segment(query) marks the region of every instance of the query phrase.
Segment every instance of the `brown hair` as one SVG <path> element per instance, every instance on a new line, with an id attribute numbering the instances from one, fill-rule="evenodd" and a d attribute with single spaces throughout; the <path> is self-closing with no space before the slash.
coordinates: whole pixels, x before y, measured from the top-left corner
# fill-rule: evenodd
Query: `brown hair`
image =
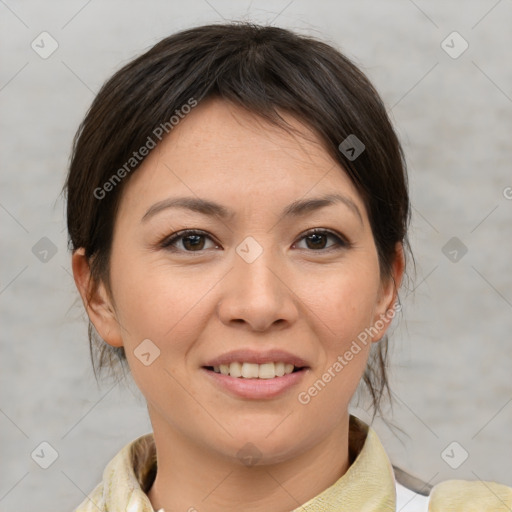
<path id="1" fill-rule="evenodd" d="M 316 132 L 332 157 L 343 167 L 364 201 L 379 256 L 381 276 L 388 277 L 396 252 L 396 244 L 401 241 L 410 252 L 407 235 L 410 212 L 406 167 L 401 147 L 379 95 L 364 74 L 345 56 L 328 44 L 281 28 L 243 23 L 230 23 L 195 27 L 167 37 L 114 74 L 101 88 L 75 136 L 68 177 L 64 188 L 67 193 L 67 218 L 70 250 L 83 248 L 90 263 L 93 282 L 103 281 L 109 290 L 109 258 L 115 219 L 123 187 L 141 162 L 136 162 L 128 169 L 126 164 L 160 126 L 168 126 L 171 118 L 193 99 L 198 102 L 206 98 L 217 97 L 255 113 L 262 118 L 286 128 L 286 124 L 279 112 L 289 113 Z M 386 337 L 373 346 L 363 379 L 370 391 L 375 413 L 381 412 L 380 402 L 384 392 L 391 398 L 386 371 L 388 345 Z M 117 361 L 124 370 L 126 359 L 123 348 L 113 348 L 101 340 L 89 321 L 89 340 L 94 371 L 115 366 Z M 355 159 L 339 145 L 354 134 L 364 145 L 364 151 Z M 120 178 L 107 193 L 97 194 L 116 173 Z"/>

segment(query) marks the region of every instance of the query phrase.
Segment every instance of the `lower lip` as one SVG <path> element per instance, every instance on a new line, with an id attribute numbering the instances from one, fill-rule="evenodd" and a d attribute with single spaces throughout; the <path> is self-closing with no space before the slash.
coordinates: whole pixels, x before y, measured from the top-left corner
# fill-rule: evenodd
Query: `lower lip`
<path id="1" fill-rule="evenodd" d="M 280 377 L 275 377 L 271 379 L 243 378 L 237 378 L 226 375 L 202 368 L 209 378 L 217 385 L 231 393 L 239 397 L 250 399 L 268 399 L 276 397 L 298 384 L 303 378 L 307 370 L 306 368 Z"/>

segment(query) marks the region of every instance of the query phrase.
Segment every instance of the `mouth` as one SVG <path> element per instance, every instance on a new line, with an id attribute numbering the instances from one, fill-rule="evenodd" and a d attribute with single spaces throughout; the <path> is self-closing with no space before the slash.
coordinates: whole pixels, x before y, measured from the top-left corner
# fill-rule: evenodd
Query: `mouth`
<path id="1" fill-rule="evenodd" d="M 282 397 L 290 397 L 290 391 L 301 383 L 311 368 L 306 360 L 290 352 L 277 348 L 269 348 L 265 351 L 246 348 L 229 352 L 207 361 L 201 368 L 208 380 L 216 389 L 224 391 L 230 396 L 247 400 L 263 400 Z"/>
<path id="2" fill-rule="evenodd" d="M 220 364 L 208 365 L 201 368 L 210 383 L 217 389 L 225 392 L 230 396 L 238 399 L 263 401 L 271 399 L 290 399 L 292 390 L 298 386 L 304 379 L 310 367 L 281 361 L 262 361 L 258 363 L 236 360 Z"/>
<path id="3" fill-rule="evenodd" d="M 299 372 L 307 369 L 307 366 L 297 366 L 293 364 L 279 361 L 275 362 L 268 362 L 260 364 L 247 362 L 240 362 L 236 361 L 228 364 L 223 364 L 211 366 L 204 366 L 203 368 L 211 372 L 239 379 L 254 379 L 269 380 L 283 377 L 290 374 Z"/>

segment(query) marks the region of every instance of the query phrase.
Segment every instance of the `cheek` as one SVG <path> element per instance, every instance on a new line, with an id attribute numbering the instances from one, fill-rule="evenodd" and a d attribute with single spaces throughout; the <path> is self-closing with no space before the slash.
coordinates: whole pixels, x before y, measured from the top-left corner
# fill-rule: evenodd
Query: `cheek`
<path id="1" fill-rule="evenodd" d="M 322 283 L 309 287 L 308 307 L 314 314 L 309 316 L 315 319 L 317 336 L 321 343 L 322 357 L 314 378 L 322 380 L 317 387 L 323 390 L 323 383 L 328 391 L 322 393 L 322 402 L 338 407 L 341 399 L 348 402 L 358 385 L 366 366 L 372 342 L 367 332 L 372 324 L 379 288 L 378 272 L 368 271 L 371 266 L 354 265 L 344 271 L 332 274 L 330 278 Z"/>
<path id="2" fill-rule="evenodd" d="M 310 288 L 308 308 L 315 314 L 309 316 L 316 319 L 315 329 L 320 343 L 319 350 L 322 354 L 319 363 L 307 385 L 301 389 L 297 398 L 299 410 L 304 408 L 305 420 L 315 426 L 316 418 L 323 418 L 323 428 L 328 430 L 341 422 L 360 382 L 366 366 L 371 346 L 370 338 L 364 331 L 371 326 L 378 288 L 375 278 L 361 279 L 361 275 L 354 271 L 349 273 L 339 273 L 321 285 Z"/>
<path id="3" fill-rule="evenodd" d="M 119 321 L 123 327 L 123 340 L 126 351 L 133 351 L 144 339 L 150 339 L 161 349 L 161 356 L 169 356 L 169 362 L 176 361 L 176 356 L 185 352 L 204 327 L 207 320 L 204 310 L 208 303 L 208 291 L 214 287 L 221 277 L 217 272 L 203 272 L 199 280 L 193 268 L 182 268 L 178 270 L 162 263 L 142 260 L 128 262 L 119 257 L 113 266 L 112 282 L 115 283 L 116 311 Z"/>
<path id="4" fill-rule="evenodd" d="M 179 273 L 160 267 L 145 265 L 139 268 L 133 267 L 130 273 L 122 272 L 122 268 L 118 267 L 116 311 L 119 319 L 123 326 L 123 341 L 126 355 L 133 378 L 148 402 L 158 404 L 162 402 L 162 390 L 165 390 L 165 408 L 169 410 L 180 410 L 189 399 L 181 384 L 187 381 L 184 377 L 187 354 L 204 328 L 204 304 L 201 299 L 213 284 L 209 284 L 210 278 L 202 280 L 197 284 L 197 279 L 179 277 Z"/>
<path id="5" fill-rule="evenodd" d="M 332 272 L 328 279 L 315 283 L 309 282 L 308 290 L 304 290 L 303 297 L 307 297 L 307 304 L 319 320 L 319 324 L 326 335 L 325 339 L 329 340 L 329 344 L 333 350 L 342 350 L 346 343 L 356 338 L 366 328 L 371 325 L 378 296 L 379 286 L 378 278 L 375 272 L 368 272 L 366 268 L 356 266 L 337 272 Z"/>

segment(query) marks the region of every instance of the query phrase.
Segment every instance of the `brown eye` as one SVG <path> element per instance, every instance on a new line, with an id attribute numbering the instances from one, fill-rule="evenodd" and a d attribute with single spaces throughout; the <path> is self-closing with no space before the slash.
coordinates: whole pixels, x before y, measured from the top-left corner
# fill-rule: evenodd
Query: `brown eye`
<path id="1" fill-rule="evenodd" d="M 202 250 L 205 244 L 203 235 L 188 235 L 182 238 L 183 246 L 188 250 Z"/>
<path id="2" fill-rule="evenodd" d="M 325 248 L 327 240 L 328 237 L 324 234 L 314 233 L 310 235 L 308 235 L 305 239 L 309 249 L 321 249 Z"/>
<path id="3" fill-rule="evenodd" d="M 185 230 L 176 233 L 167 238 L 162 242 L 161 247 L 172 251 L 197 252 L 207 249 L 209 247 L 205 247 L 207 241 L 212 242 L 213 247 L 218 247 L 208 235 L 200 231 L 194 230 Z"/>
<path id="4" fill-rule="evenodd" d="M 342 237 L 335 234 L 329 231 L 323 230 L 314 230 L 307 233 L 299 240 L 306 242 L 306 249 L 315 250 L 317 251 L 322 250 L 334 248 L 345 248 L 349 246 L 348 242 L 345 241 Z M 334 243 L 327 245 L 329 239 L 334 240 Z"/>

